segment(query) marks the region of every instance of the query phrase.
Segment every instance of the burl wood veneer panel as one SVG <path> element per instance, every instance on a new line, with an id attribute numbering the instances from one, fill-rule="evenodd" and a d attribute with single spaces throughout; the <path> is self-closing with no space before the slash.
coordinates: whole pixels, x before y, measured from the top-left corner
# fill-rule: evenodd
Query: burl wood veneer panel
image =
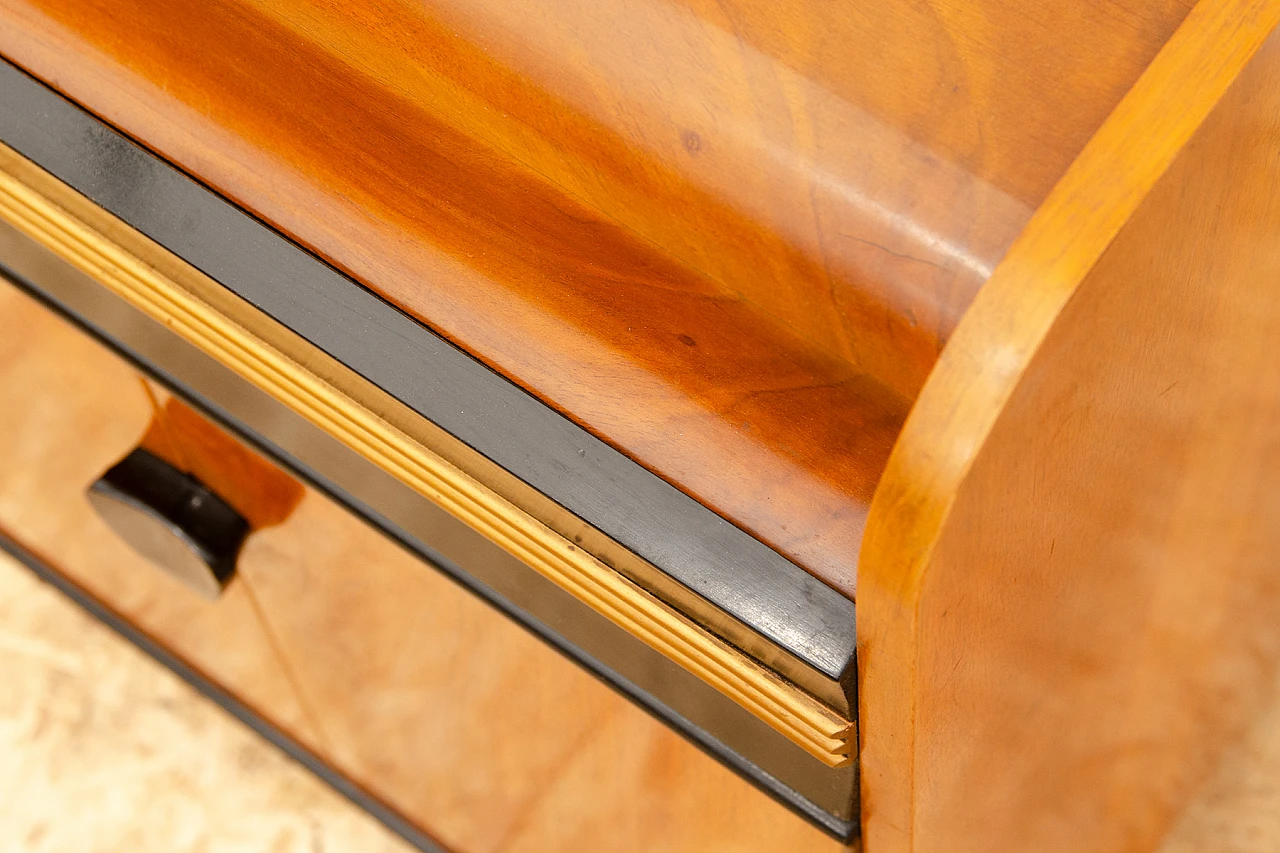
<path id="1" fill-rule="evenodd" d="M 0 835 L 9 853 L 172 853 L 197 849 L 222 853 L 410 853 L 410 846 L 163 667 L 98 622 L 7 555 L 0 552 L 0 791 Z"/>

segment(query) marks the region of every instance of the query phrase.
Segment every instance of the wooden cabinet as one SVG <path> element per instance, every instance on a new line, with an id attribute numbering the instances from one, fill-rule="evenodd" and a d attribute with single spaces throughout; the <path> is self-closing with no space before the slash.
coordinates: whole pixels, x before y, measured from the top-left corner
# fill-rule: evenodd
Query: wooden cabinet
<path id="1" fill-rule="evenodd" d="M 199 618 L 135 606 L 129 619 L 176 620 L 191 658 L 242 693 L 282 691 L 293 705 L 280 724 L 406 814 L 459 846 L 819 847 L 826 842 L 749 791 L 743 777 L 846 843 L 860 833 L 869 853 L 1148 851 L 1262 699 L 1259 675 L 1279 655 L 1280 423 L 1280 254 L 1280 0 L 1026 0 L 811 2 L 262 0 L 146 0 L 0 0 L 0 219 L 83 276 L 81 323 L 134 312 L 105 335 L 125 351 L 135 326 L 160 329 L 138 361 L 160 374 L 180 344 L 260 396 L 220 421 L 252 430 L 270 405 L 309 451 L 275 453 L 311 484 L 278 523 L 259 523 L 226 604 L 253 626 L 237 651 L 214 649 Z M 734 769 L 733 777 L 392 544 L 394 538 Z M 96 455 L 68 493 L 148 430 L 145 405 L 118 435 L 27 438 Z M 466 548 L 428 555 L 446 527 L 468 535 Z M 182 377 L 167 384 L 195 400 L 205 386 Z M 55 278 L 31 287 L 53 301 L 66 297 Z M 30 393 L 60 396 L 23 371 Z M 35 546 L 73 548 L 53 533 Z"/>
<path id="2" fill-rule="evenodd" d="M 8 284 L 0 286 L 0 529 L 282 730 L 451 849 L 462 851 L 637 850 L 837 850 L 836 844 L 458 585 L 311 488 L 290 490 L 291 479 L 177 401 L 110 351 Z M 93 511 L 85 490 L 112 464 L 141 443 L 168 452 L 211 484 L 215 482 L 254 522 L 234 579 L 217 601 L 207 602 L 135 554 Z"/>

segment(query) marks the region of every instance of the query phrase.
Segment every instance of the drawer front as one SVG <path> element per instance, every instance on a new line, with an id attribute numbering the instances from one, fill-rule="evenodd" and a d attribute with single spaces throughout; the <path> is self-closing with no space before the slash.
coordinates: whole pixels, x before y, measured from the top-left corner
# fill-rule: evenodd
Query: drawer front
<path id="1" fill-rule="evenodd" d="M 580 665 L 762 790 L 841 841 L 856 836 L 858 824 L 853 603 L 578 426 L 132 142 L 18 71 L 0 62 L 7 108 L 0 156 L 0 257 L 14 283 L 66 316 L 328 495 Z"/>
<path id="2" fill-rule="evenodd" d="M 233 441 L 73 326 L 13 287 L 0 285 L 0 529 L 243 702 L 248 707 L 445 844 L 460 850 L 797 850 L 839 849 L 839 845 L 770 799 L 459 586 L 315 490 L 298 486 L 296 500 L 267 463 L 230 465 L 248 450 L 202 452 Z M 223 476 L 223 492 L 256 483 L 232 504 L 276 490 L 269 512 L 246 510 L 254 524 L 230 584 L 215 602 L 203 599 L 137 555 L 91 508 L 85 492 L 103 472 L 143 442 L 155 449 L 166 424 L 179 461 L 208 480 Z"/>

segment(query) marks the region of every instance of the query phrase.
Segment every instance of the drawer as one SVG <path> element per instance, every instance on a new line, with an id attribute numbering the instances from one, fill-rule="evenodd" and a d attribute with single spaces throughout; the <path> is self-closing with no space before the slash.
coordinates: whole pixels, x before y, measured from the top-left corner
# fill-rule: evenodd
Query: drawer
<path id="1" fill-rule="evenodd" d="M 398 813 L 423 832 L 458 850 L 576 850 L 839 849 L 838 845 L 433 567 L 323 494 L 268 462 L 98 342 L 10 284 L 0 285 L 0 525 L 5 535 L 228 693 L 269 726 Z M 142 443 L 195 472 L 250 517 L 252 525 L 232 580 L 217 600 L 207 601 L 136 553 L 92 508 L 85 492 L 108 468 Z"/>
<path id="2" fill-rule="evenodd" d="M 463 848 L 818 848 L 828 844 L 793 817 L 878 853 L 1149 851 L 1260 704 L 1280 653 L 1280 358 L 1280 155 L 1280 0 L 1031 0 L 709 3 L 296 0 L 102 0 L 0 2 L 0 218 L 67 266 L 0 250 L 15 278 L 306 489 L 288 515 L 253 532 L 238 578 L 216 605 L 113 604 L 173 648 L 262 714 L 323 773 L 339 771 L 417 825 Z M 87 427 L 57 439 L 41 424 L 17 431 L 53 446 L 48 473 L 110 443 Z M 74 477 L 74 496 L 135 442 L 157 441 L 144 407 L 114 448 Z M 225 639 L 218 620 L 248 621 L 243 641 Z M 31 543 L 53 553 L 73 540 L 59 532 Z"/>
<path id="3" fill-rule="evenodd" d="M 105 454 L 74 477 L 73 497 L 132 445 L 163 442 L 150 417 L 209 419 L 262 457 L 248 467 L 302 491 L 285 518 L 256 524 L 237 579 L 217 604 L 173 604 L 139 592 L 113 608 L 182 655 L 174 660 L 271 734 L 385 816 L 465 848 L 819 848 L 860 838 L 873 853 L 1148 851 L 1256 709 L 1280 652 L 1280 403 L 1279 194 L 1280 0 L 1234 0 L 944 4 L 881 0 L 841 10 L 804 0 L 702 4 L 524 3 L 214 2 L 59 0 L 0 4 L 0 216 L 27 243 L 0 232 L 9 278 L 147 374 L 152 402 L 113 444 L 86 426 L 57 439 L 42 423 L 17 430 L 50 446 L 49 473 L 83 452 Z M 79 525 L 28 539 L 57 566 Z M 84 578 L 68 590 L 118 595 L 128 581 Z M 15 505 L 37 530 L 48 513 L 23 497 Z M 251 625 L 229 641 L 220 619 Z"/>
<path id="4" fill-rule="evenodd" d="M 4 126 L 55 159 L 43 165 L 12 148 L 0 145 L 0 217 L 13 227 L 0 235 L 0 257 L 16 282 L 349 511 L 558 650 L 748 781 L 845 843 L 858 832 L 853 602 L 542 402 L 149 153 L 12 68 L 0 67 L 18 100 Z M 282 620 L 278 638 L 307 637 L 312 625 Z M 10 120 L 30 106 L 44 130 Z"/>

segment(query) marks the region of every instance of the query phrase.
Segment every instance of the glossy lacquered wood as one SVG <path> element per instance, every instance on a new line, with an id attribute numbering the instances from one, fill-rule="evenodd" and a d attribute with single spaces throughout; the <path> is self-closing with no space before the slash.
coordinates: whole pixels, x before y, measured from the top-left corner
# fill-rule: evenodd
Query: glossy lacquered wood
<path id="1" fill-rule="evenodd" d="M 1280 356 L 1280 306 L 1274 284 L 1280 275 L 1280 161 L 1275 141 L 1280 122 L 1280 3 L 1227 1 L 1201 3 L 1055 189 L 966 316 L 912 413 L 873 506 L 860 568 L 859 633 L 864 830 L 869 851 L 1149 850 L 1223 748 L 1258 706 L 1280 647 Z"/>
<path id="2" fill-rule="evenodd" d="M 187 4 L 7 0 L 0 51 L 351 273 L 629 454 L 850 595 L 867 504 L 910 403 L 955 321 L 1041 198 L 1184 14 L 1184 3 L 917 5 L 894 2 L 833 12 L 821 3 L 665 7 L 650 3 L 516 5 L 207 2 L 195 16 Z"/>
<path id="3" fill-rule="evenodd" d="M 7 285 L 0 289 L 0 414 L 0 523 L 15 539 L 36 549 L 59 570 L 235 694 L 425 831 L 457 850 L 839 850 L 842 846 L 774 802 L 534 637 L 316 492 L 307 489 L 279 523 L 257 530 L 245 544 L 236 578 L 218 602 L 203 601 L 117 544 L 82 499 L 82 486 L 144 436 L 165 430 L 192 460 L 192 447 L 218 445 L 268 478 L 279 477 L 258 457 L 138 376 L 118 358 Z"/>
<path id="4" fill-rule="evenodd" d="M 1257 52 L 1280 18 L 1272 0 L 1204 0 L 1187 16 L 1187 3 L 878 3 L 833 13 L 824 4 L 497 4 L 207 3 L 198 25 L 173 4 L 8 0 L 0 52 L 226 194 L 850 596 L 858 557 L 864 819 L 870 853 L 1021 849 L 1148 850 L 1204 769 L 1249 715 L 1257 699 L 1255 676 L 1275 654 L 1276 454 L 1276 300 L 1264 286 L 1275 271 L 1275 47 Z M 341 608 L 318 597 L 280 622 L 281 643 L 332 657 L 299 681 L 320 698 L 398 682 L 399 672 L 363 672 L 342 645 L 324 650 Z M 358 743 L 357 731 L 400 712 L 374 705 L 337 714 L 329 724 L 354 766 L 396 766 L 399 758 Z M 372 593 L 353 586 L 350 599 L 379 614 L 391 639 L 365 634 L 367 660 L 381 660 L 408 628 Z M 288 599 L 304 581 L 281 574 L 263 594 Z"/>

